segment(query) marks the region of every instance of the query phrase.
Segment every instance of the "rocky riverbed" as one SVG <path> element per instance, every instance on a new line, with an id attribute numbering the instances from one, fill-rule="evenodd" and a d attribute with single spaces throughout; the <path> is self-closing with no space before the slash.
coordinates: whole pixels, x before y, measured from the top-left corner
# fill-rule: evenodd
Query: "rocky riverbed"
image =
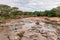
<path id="1" fill-rule="evenodd" d="M 57 22 L 57 21 L 55 21 L 53 22 L 53 21 L 47 18 L 36 18 L 36 17 L 32 17 L 32 18 L 23 18 L 23 19 L 16 19 L 16 20 L 11 20 L 11 22 L 5 23 L 4 24 L 0 24 L 0 40 L 60 40 L 60 23 Z M 60 19 L 59 20 L 60 20 Z M 52 22 L 51 22 L 52 21 Z M 60 22 L 60 21 L 59 22 Z M 59 24 L 59 25 L 58 25 Z"/>

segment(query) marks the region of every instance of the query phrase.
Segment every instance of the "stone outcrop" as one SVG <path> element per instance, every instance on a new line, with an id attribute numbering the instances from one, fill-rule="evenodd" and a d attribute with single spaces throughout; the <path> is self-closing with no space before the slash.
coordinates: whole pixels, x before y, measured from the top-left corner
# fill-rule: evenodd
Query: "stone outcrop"
<path id="1" fill-rule="evenodd" d="M 46 23 L 47 21 L 49 20 L 46 20 L 38 18 L 33 18 L 35 19 L 31 18 L 23 18 L 25 19 L 20 19 L 12 21 L 8 23 L 2 24 L 0 24 L 0 40 L 60 40 L 60 25 L 50 24 L 52 23 Z M 45 22 L 45 21 L 46 21 L 46 22 Z"/>

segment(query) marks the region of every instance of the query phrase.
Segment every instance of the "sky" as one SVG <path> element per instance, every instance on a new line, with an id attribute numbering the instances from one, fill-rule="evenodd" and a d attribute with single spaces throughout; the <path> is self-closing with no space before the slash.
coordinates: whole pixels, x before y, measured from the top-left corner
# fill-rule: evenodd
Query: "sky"
<path id="1" fill-rule="evenodd" d="M 4 4 L 7 5 L 14 7 L 18 7 L 20 10 L 25 11 L 38 11 L 49 10 L 58 6 L 60 6 L 60 0 L 0 0 L 0 4 Z"/>

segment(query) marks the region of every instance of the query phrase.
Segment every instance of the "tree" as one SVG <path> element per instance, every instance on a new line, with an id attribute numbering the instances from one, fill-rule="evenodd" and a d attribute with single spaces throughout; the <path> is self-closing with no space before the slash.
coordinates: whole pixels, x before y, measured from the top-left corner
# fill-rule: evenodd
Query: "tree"
<path id="1" fill-rule="evenodd" d="M 59 5 L 56 9 L 55 7 L 56 13 L 56 14 L 59 18 L 60 16 L 60 7 Z"/>
<path id="2" fill-rule="evenodd" d="M 9 14 L 9 12 L 11 8 L 10 6 L 1 4 L 0 7 L 0 16 L 2 16 L 6 18 L 10 16 L 8 16 Z"/>
<path id="3" fill-rule="evenodd" d="M 51 11 L 45 10 L 44 15 L 45 16 L 49 16 L 50 12 Z"/>
<path id="4" fill-rule="evenodd" d="M 56 16 L 56 12 L 55 9 L 53 9 L 49 11 L 47 10 L 46 10 L 44 15 L 50 17 L 55 17 Z"/>
<path id="5" fill-rule="evenodd" d="M 40 12 L 36 11 L 32 13 L 35 15 L 33 16 L 40 16 Z"/>
<path id="6" fill-rule="evenodd" d="M 50 10 L 49 16 L 52 17 L 56 17 L 56 12 L 53 8 L 52 10 Z"/>

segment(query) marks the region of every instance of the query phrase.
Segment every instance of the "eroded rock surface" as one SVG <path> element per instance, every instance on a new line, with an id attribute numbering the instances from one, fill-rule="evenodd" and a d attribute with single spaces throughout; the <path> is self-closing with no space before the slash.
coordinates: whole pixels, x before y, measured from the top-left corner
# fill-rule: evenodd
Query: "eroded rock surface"
<path id="1" fill-rule="evenodd" d="M 34 18 L 27 18 L 23 19 L 15 20 L 9 23 L 1 24 L 0 27 L 0 40 L 60 40 L 60 26 L 52 24 L 46 23 L 42 20 L 44 19 L 40 20 L 39 21 L 36 17 L 33 21 L 32 19 Z"/>

